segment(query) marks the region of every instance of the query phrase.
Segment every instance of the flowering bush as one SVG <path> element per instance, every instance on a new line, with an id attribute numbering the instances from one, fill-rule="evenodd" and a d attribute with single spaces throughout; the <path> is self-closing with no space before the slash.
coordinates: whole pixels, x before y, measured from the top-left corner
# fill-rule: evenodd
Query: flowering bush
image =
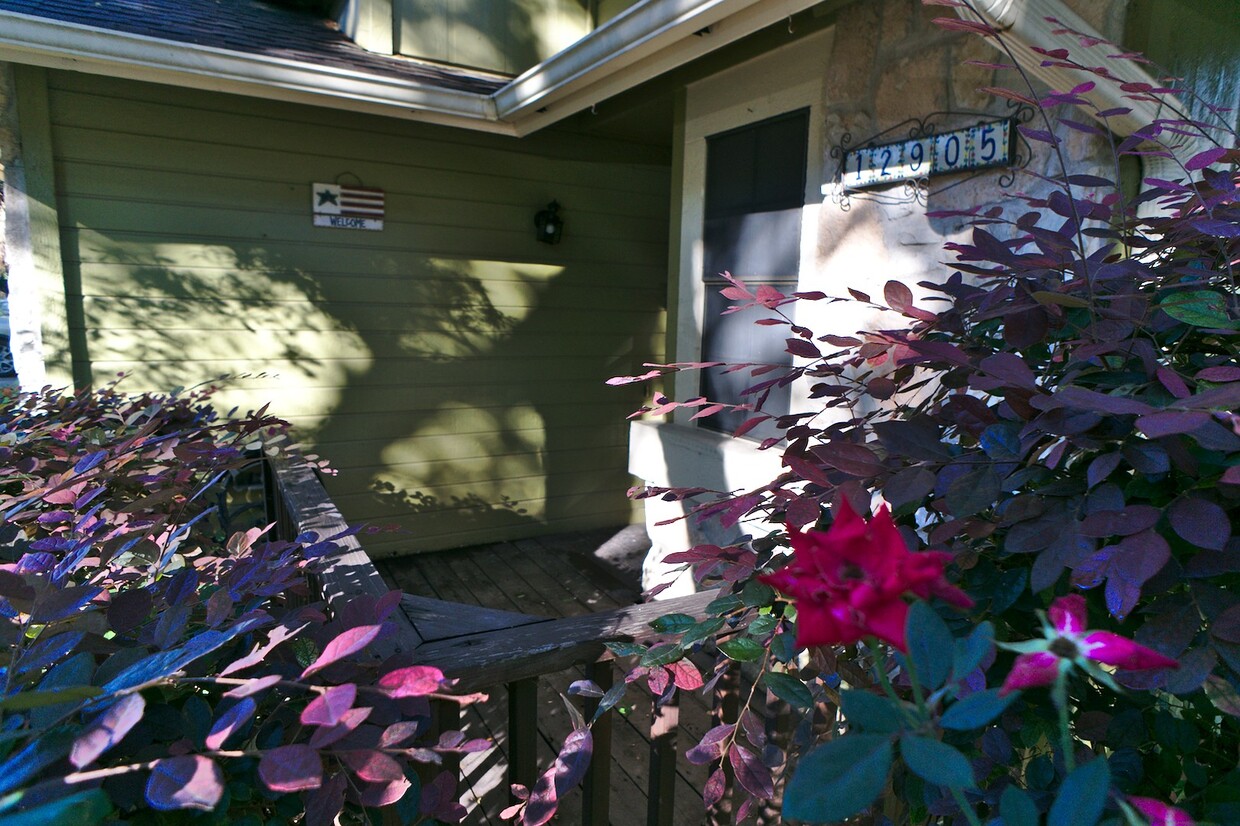
<path id="1" fill-rule="evenodd" d="M 758 514 L 772 523 L 773 535 L 732 547 L 701 546 L 667 557 L 691 566 L 699 582 L 725 588 L 710 617 L 663 644 L 688 654 L 727 632 L 716 673 L 743 662 L 755 680 L 801 716 L 785 754 L 746 710 L 707 733 L 688 758 L 717 766 L 705 792 L 710 807 L 731 787 L 742 818 L 754 800 L 781 794 L 785 818 L 816 823 L 841 821 L 868 811 L 874 822 L 1049 824 L 1240 822 L 1240 596 L 1240 546 L 1232 531 L 1240 500 L 1240 293 L 1235 269 L 1240 260 L 1239 150 L 1225 120 L 1197 122 L 1175 109 L 1173 88 L 1130 82 L 1122 87 L 1134 100 L 1163 102 L 1170 115 L 1115 143 L 1115 178 L 1070 173 L 1058 132 L 1073 130 L 1106 137 L 1105 123 L 1129 110 L 1096 111 L 1082 95 L 1111 70 L 1078 63 L 1068 49 L 1042 50 L 1048 64 L 1080 71 L 1083 82 L 1070 91 L 993 90 L 1037 107 L 1043 122 L 1019 127 L 1025 137 L 1059 156 L 1064 175 L 1048 194 L 1020 194 L 1017 215 L 996 207 L 962 213 L 972 224 L 972 242 L 947 244 L 957 261 L 945 279 L 919 284 L 932 298 L 918 303 L 909 285 L 889 281 L 881 301 L 853 290 L 850 299 L 750 288 L 733 277 L 723 295 L 787 330 L 793 368 L 752 365 L 751 403 L 736 406 L 658 396 L 644 412 L 748 410 L 737 435 L 766 420 L 782 432 L 759 447 L 782 452 L 784 474 L 756 490 L 705 495 L 701 490 L 646 488 L 636 494 L 686 500 L 697 520 Z M 900 327 L 851 335 L 816 335 L 791 316 L 794 302 L 851 300 L 903 316 Z M 1187 136 L 1192 148 L 1177 180 L 1150 179 L 1126 189 L 1117 178 L 1122 156 L 1170 157 Z M 760 409 L 770 388 L 806 379 L 819 410 L 776 417 Z M 672 364 L 615 384 L 717 364 Z M 952 18 L 943 25 L 997 38 L 986 25 Z"/>
<path id="2" fill-rule="evenodd" d="M 4 399 L 0 408 L 0 824 L 95 823 L 111 818 L 162 823 L 176 810 L 206 812 L 204 823 L 292 822 L 330 825 L 344 809 L 396 805 L 402 822 L 460 819 L 453 777 L 432 770 L 441 753 L 488 747 L 449 731 L 438 742 L 422 743 L 429 721 L 427 698 L 442 696 L 449 684 L 435 668 L 362 659 L 367 647 L 386 632 L 385 620 L 398 605 L 400 593 L 357 601 L 330 618 L 308 593 L 306 575 L 339 537 L 304 536 L 280 542 L 260 526 L 227 535 L 208 503 L 223 477 L 246 462 L 248 448 L 278 443 L 285 424 L 262 413 L 223 421 L 209 408 L 207 395 L 126 397 L 111 389 L 66 398 L 50 392 Z"/>

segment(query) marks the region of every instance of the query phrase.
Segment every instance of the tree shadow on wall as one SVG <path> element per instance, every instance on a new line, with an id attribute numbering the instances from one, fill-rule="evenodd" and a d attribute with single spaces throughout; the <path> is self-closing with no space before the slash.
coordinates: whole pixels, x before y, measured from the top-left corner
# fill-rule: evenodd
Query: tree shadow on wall
<path id="1" fill-rule="evenodd" d="M 416 258 L 402 251 L 354 249 L 346 270 L 329 255 L 312 271 L 305 267 L 306 254 L 258 244 L 230 244 L 166 254 L 158 252 L 178 238 L 104 243 L 88 254 L 87 289 L 70 298 L 80 320 L 74 353 L 103 381 L 118 369 L 132 370 L 131 388 L 161 390 L 230 378 L 220 394 L 221 407 L 256 408 L 267 402 L 340 471 L 328 487 L 347 518 L 396 526 L 366 543 L 380 555 L 536 534 L 548 523 L 566 524 L 611 511 L 616 522 L 627 519 L 627 413 L 640 403 L 640 390 L 607 388 L 605 378 L 632 371 L 648 359 L 662 297 L 657 289 L 624 288 L 621 276 L 591 267 Z M 84 274 L 74 264 L 71 279 L 80 282 Z"/>

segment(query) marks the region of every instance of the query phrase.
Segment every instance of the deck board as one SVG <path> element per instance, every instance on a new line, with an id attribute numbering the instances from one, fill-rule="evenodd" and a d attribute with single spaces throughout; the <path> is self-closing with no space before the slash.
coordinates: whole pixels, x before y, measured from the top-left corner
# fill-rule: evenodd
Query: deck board
<path id="1" fill-rule="evenodd" d="M 377 563 L 384 578 L 408 594 L 485 607 L 492 610 L 552 617 L 573 617 L 633 605 L 639 596 L 636 585 L 587 555 L 610 537 L 608 532 L 595 531 L 488 545 L 454 551 L 387 559 Z M 653 702 L 644 687 L 631 689 L 623 704 L 627 713 L 617 715 L 614 723 L 609 820 L 612 826 L 629 826 L 645 822 L 650 755 L 649 728 Z M 489 701 L 466 709 L 462 722 L 472 736 L 493 737 L 499 747 L 494 754 L 466 755 L 462 762 L 462 788 L 468 824 L 500 824 L 499 811 L 509 803 L 505 767 L 507 700 L 502 688 L 492 691 Z M 560 696 L 572 681 L 586 676 L 582 667 L 539 678 L 539 765 L 544 769 L 572 727 Z M 675 822 L 692 825 L 703 822 L 700 791 L 707 774 L 704 768 L 690 765 L 682 759 L 678 761 L 675 795 Z M 681 699 L 681 731 L 676 749 L 682 753 L 709 725 L 709 709 L 703 697 L 692 695 Z M 563 800 L 557 822 L 580 823 L 581 795 L 579 788 Z"/>

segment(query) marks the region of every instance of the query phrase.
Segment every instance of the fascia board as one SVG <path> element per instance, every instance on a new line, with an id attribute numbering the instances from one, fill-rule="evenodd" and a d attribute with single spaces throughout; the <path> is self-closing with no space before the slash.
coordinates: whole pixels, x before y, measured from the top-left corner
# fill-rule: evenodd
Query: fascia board
<path id="1" fill-rule="evenodd" d="M 539 108 L 533 112 L 526 108 L 515 122 L 518 136 L 528 134 L 680 66 L 814 5 L 821 0 L 763 0 L 712 24 L 710 34 L 700 37 L 688 36 L 671 46 L 621 65 L 610 65 L 604 53 L 592 68 L 579 74 L 572 84 L 562 87 L 557 94 L 542 96 Z M 497 93 L 497 98 L 522 80 L 518 79 Z M 507 117 L 500 104 L 500 117 Z"/>
<path id="2" fill-rule="evenodd" d="M 528 111 L 535 111 L 578 89 L 583 85 L 619 71 L 649 56 L 656 54 L 746 8 L 763 4 L 763 0 L 647 0 L 635 5 L 578 41 L 527 71 L 494 94 L 500 119 L 511 120 Z"/>
<path id="3" fill-rule="evenodd" d="M 494 102 L 490 95 L 453 90 L 402 79 L 260 55 L 253 55 L 102 29 L 11 12 L 0 12 L 0 60 L 261 97 L 310 103 L 316 105 L 503 133 L 514 134 L 512 125 L 498 121 Z"/>

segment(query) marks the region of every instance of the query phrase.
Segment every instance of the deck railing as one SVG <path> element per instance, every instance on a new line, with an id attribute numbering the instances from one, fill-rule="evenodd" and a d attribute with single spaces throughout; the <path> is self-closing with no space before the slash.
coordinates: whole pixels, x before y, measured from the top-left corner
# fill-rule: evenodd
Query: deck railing
<path id="1" fill-rule="evenodd" d="M 606 641 L 648 642 L 657 636 L 649 622 L 673 611 L 704 619 L 706 606 L 716 594 L 710 591 L 681 598 L 634 605 L 610 611 L 565 618 L 538 617 L 406 595 L 395 617 L 397 629 L 374 654 L 378 659 L 401 653 L 416 662 L 433 665 L 455 679 L 461 692 L 486 691 L 504 685 L 508 700 L 508 781 L 532 788 L 537 780 L 538 709 L 537 682 L 541 676 L 582 667 L 589 678 L 606 690 L 614 676 Z M 294 457 L 269 459 L 266 473 L 270 514 L 282 539 L 313 532 L 321 539 L 343 533 L 347 526 L 309 462 Z M 316 575 L 314 585 L 331 611 L 357 595 L 381 596 L 391 590 L 354 536 L 341 537 L 339 550 Z M 677 706 L 669 704 L 657 710 L 651 722 L 647 820 L 648 826 L 672 826 L 676 760 Z M 593 759 L 584 783 L 582 823 L 597 826 L 609 824 L 612 715 L 602 715 L 593 727 Z M 460 728 L 459 707 L 444 703 L 436 711 L 436 724 L 443 730 Z M 723 701 L 735 705 L 735 681 L 722 680 L 729 695 Z"/>

